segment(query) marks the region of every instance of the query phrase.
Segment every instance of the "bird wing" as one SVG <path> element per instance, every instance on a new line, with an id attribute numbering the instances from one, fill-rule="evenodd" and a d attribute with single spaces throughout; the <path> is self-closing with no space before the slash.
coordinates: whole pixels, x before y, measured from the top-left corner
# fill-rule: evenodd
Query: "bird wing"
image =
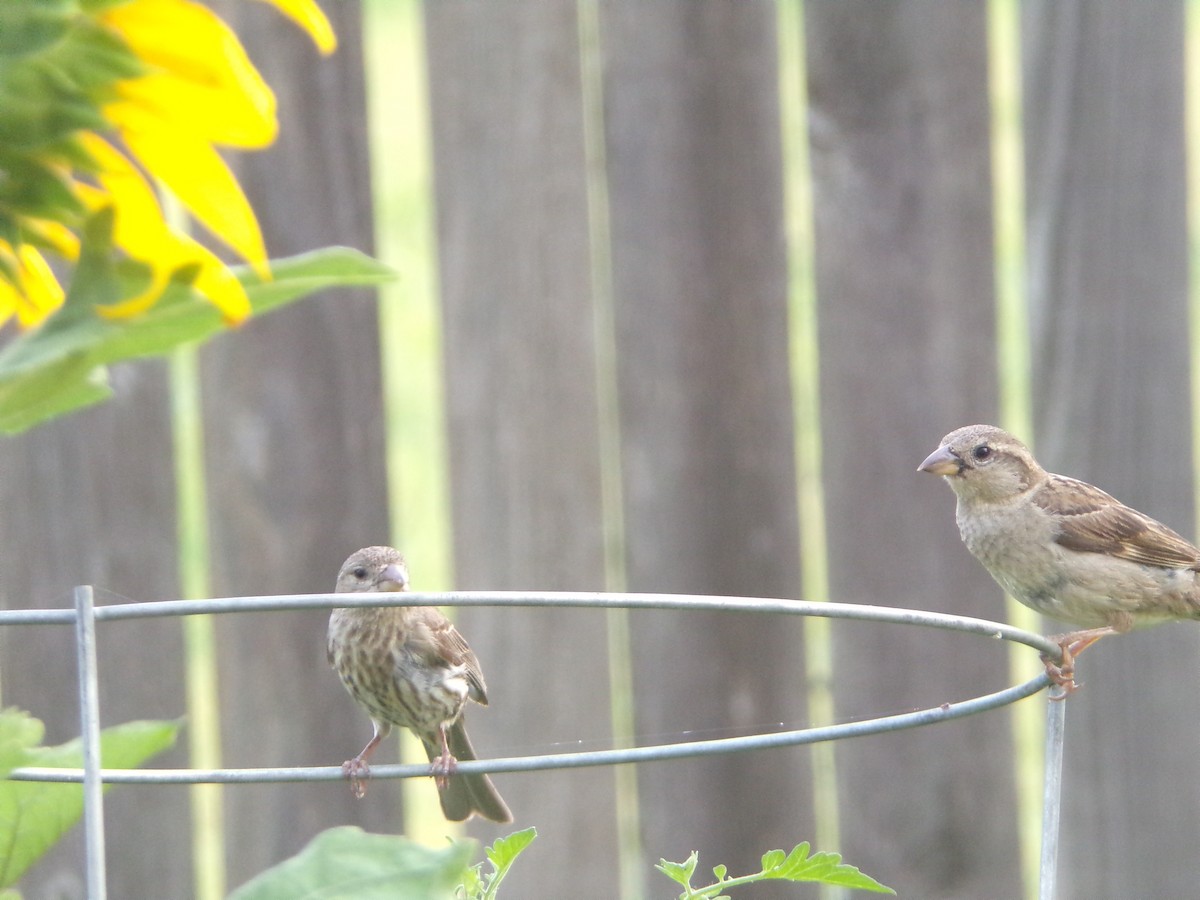
<path id="1" fill-rule="evenodd" d="M 432 607 L 418 607 L 413 611 L 419 611 L 424 625 L 428 628 L 432 646 L 428 647 L 429 662 L 434 665 L 463 666 L 470 686 L 470 698 L 483 705 L 487 705 L 486 688 L 480 665 L 475 655 L 465 640 L 451 622 L 438 610 Z"/>
<path id="2" fill-rule="evenodd" d="M 477 658 L 461 634 L 451 625 L 445 639 L 452 648 L 452 655 L 457 664 L 465 665 L 468 680 L 470 684 L 470 697 L 483 706 L 489 705 L 486 694 L 486 687 L 480 665 Z"/>
<path id="3" fill-rule="evenodd" d="M 1142 564 L 1174 568 L 1200 568 L 1200 550 L 1169 527 L 1121 503 L 1100 489 L 1086 483 L 1061 476 L 1052 476 L 1033 496 L 1031 502 L 1054 515 L 1061 525 L 1055 540 L 1063 547 L 1082 552 L 1100 553 Z"/>

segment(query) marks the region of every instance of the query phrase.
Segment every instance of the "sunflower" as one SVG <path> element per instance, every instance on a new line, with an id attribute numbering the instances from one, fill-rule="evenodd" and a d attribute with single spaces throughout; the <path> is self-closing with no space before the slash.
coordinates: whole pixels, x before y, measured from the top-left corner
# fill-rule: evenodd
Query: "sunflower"
<path id="1" fill-rule="evenodd" d="M 96 309 L 105 318 L 134 316 L 152 306 L 172 280 L 187 280 L 231 322 L 241 321 L 250 311 L 244 288 L 216 255 L 166 222 L 153 183 L 162 184 L 200 224 L 263 277 L 269 277 L 268 257 L 254 212 L 217 148 L 255 149 L 270 145 L 278 131 L 274 95 L 249 59 L 232 29 L 209 8 L 192 0 L 3 0 L 0 4 L 0 324 L 14 317 L 22 329 L 38 325 L 63 302 L 64 292 L 54 271 L 69 271 L 78 254 L 86 223 L 102 211 L 113 210 L 112 250 L 145 276 L 124 281 L 126 291 Z M 323 53 L 337 45 L 329 22 L 313 0 L 266 0 L 306 30 Z"/>

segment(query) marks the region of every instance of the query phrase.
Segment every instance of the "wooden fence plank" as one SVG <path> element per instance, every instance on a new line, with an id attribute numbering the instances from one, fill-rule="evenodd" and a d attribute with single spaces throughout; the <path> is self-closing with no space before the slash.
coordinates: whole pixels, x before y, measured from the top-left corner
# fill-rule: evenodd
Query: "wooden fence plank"
<path id="1" fill-rule="evenodd" d="M 495 5 L 446 1 L 425 6 L 442 292 L 456 584 L 463 589 L 603 589 L 604 580 L 587 205 L 576 3 L 533 1 Z M 604 616 L 601 612 L 463 610 L 460 626 L 483 662 L 492 703 L 486 713 L 471 713 L 471 731 L 480 752 L 490 756 L 532 754 L 610 741 Z M 515 827 L 537 826 L 540 837 L 504 883 L 515 897 L 577 896 L 582 884 L 595 896 L 617 897 L 612 771 L 600 768 L 495 779 L 516 815 Z M 487 840 L 512 829 L 480 825 L 472 830 Z"/>
<path id="2" fill-rule="evenodd" d="M 606 119 L 629 588 L 635 590 L 783 597 L 799 596 L 799 550 L 787 341 L 785 256 L 775 11 L 769 4 L 601 3 L 600 31 L 605 54 Z M 635 617 L 637 726 L 645 741 L 747 733 L 805 722 L 801 622 L 711 614 L 646 613 Z M 733 872 L 752 871 L 763 852 L 813 835 L 809 757 L 802 749 L 641 768 L 642 814 L 647 858 L 681 860 L 698 849 L 703 867 L 725 862 Z M 774 884 L 755 889 L 765 897 L 786 896 Z"/>
<path id="3" fill-rule="evenodd" d="M 1003 620 L 1002 595 L 958 540 L 950 491 L 914 469 L 945 433 L 960 425 L 994 420 L 997 408 L 984 5 L 923 2 L 884 5 L 854 0 L 805 5 L 821 352 L 823 444 L 832 595 L 835 600 L 921 608 Z M 1021 894 L 1008 716 L 993 714 L 946 725 L 839 744 L 843 847 L 847 859 L 911 897 L 1015 897 Z M 847 626 L 836 628 L 838 717 L 851 719 L 981 695 L 1010 683 L 1002 646 L 921 629 Z"/>
<path id="4" fill-rule="evenodd" d="M 118 366 L 113 372 L 116 400 L 0 443 L 0 606 L 7 608 L 71 608 L 74 585 L 94 584 L 97 604 L 177 598 L 174 534 L 174 493 L 165 370 L 161 363 Z M 191 894 L 190 840 L 185 789 L 116 788 L 105 796 L 110 896 L 141 897 L 150 883 L 171 897 Z M 176 719 L 184 713 L 179 620 L 160 619 L 102 625 L 98 629 L 101 725 L 108 726 L 135 719 Z M 49 626 L 0 628 L 0 677 L 3 706 L 19 706 L 46 722 L 46 742 L 54 745 L 78 736 L 80 728 L 73 629 Z M 22 880 L 24 897 L 84 895 L 83 834 L 78 830 L 71 833 Z M 187 766 L 186 751 L 178 749 L 155 760 L 156 765 Z"/>
<path id="5" fill-rule="evenodd" d="M 788 367 L 774 10 L 769 4 L 601 3 L 628 581 L 630 589 L 798 596 L 799 581 Z M 1003 618 L 1000 592 L 959 544 L 947 489 L 911 470 L 946 430 L 996 416 L 984 7 L 967 4 L 814 0 L 806 5 L 822 365 L 823 438 L 833 598 Z M 599 589 L 604 586 L 594 339 L 576 3 L 533 0 L 496 5 L 449 0 L 427 6 L 458 587 Z M 1181 5 L 1140 8 L 1031 1 L 1024 5 L 1026 143 L 1037 451 L 1047 466 L 1091 480 L 1184 532 L 1192 530 Z M 248 326 L 203 353 L 216 595 L 325 590 L 348 551 L 386 537 L 377 322 L 369 297 L 345 295 L 309 303 Z M 118 367 L 119 400 L 0 446 L 0 605 L 68 605 L 73 584 L 93 582 L 105 598 L 163 599 L 176 594 L 173 491 L 163 367 Z M 1083 660 L 1084 690 L 1070 701 L 1062 896 L 1186 896 L 1192 887 L 1200 791 L 1179 748 L 1197 745 L 1200 701 L 1190 689 L 1200 632 L 1181 625 L 1104 642 Z M 1020 895 L 1008 717 L 999 715 L 838 745 L 846 858 L 913 897 Z M 276 256 L 335 242 L 371 249 L 358 3 L 329 5 L 343 45 L 325 62 L 267 8 L 226 4 L 279 97 L 284 130 L 276 149 L 238 164 Z M 800 624 L 671 614 L 634 616 L 640 740 L 804 721 Z M 324 665 L 322 614 L 228 617 L 219 623 L 225 762 L 230 765 L 334 764 L 359 749 L 367 723 Z M 472 610 L 459 617 L 488 674 L 493 707 L 470 718 L 482 754 L 515 755 L 609 741 L 603 614 Z M 750 868 L 760 852 L 812 836 L 807 754 L 780 752 L 641 768 L 646 863 L 700 849 L 703 862 Z M 541 837 L 504 886 L 521 897 L 616 896 L 612 772 L 599 770 L 498 778 L 520 825 L 537 824 Z M 975 695 L 1009 682 L 1004 650 L 955 635 L 837 625 L 839 718 L 856 718 Z M 293 852 L 320 828 L 352 821 L 381 832 L 399 830 L 393 785 L 354 805 L 344 784 L 228 788 L 231 886 Z M 186 792 L 176 789 L 117 789 L 108 796 L 111 892 L 115 896 L 190 894 Z M 101 629 L 103 722 L 182 713 L 179 624 L 164 620 Z M 50 742 L 77 734 L 70 633 L 43 628 L 0 631 L 2 699 L 46 719 Z M 80 837 L 71 837 L 25 883 L 26 894 L 80 893 Z M 509 830 L 475 827 L 485 841 Z"/>
<path id="6" fill-rule="evenodd" d="M 212 588 L 216 596 L 329 591 L 343 559 L 360 546 L 388 542 L 378 331 L 374 297 L 368 292 L 338 291 L 246 325 L 238 333 L 204 348 L 202 362 L 214 570 Z M 321 60 L 308 38 L 263 4 L 238 4 L 229 9 L 247 49 L 277 94 L 281 124 L 280 139 L 269 151 L 238 158 L 238 174 L 257 211 L 271 255 L 280 256 L 337 243 L 372 252 L 373 242 L 359 2 L 325 4 L 341 43 L 335 56 Z M 221 617 L 218 623 L 224 761 L 229 766 L 336 765 L 358 751 L 371 733 L 367 719 L 346 694 L 324 659 L 324 612 Z M 363 802 L 354 801 L 345 783 L 237 786 L 226 790 L 227 855 L 231 888 L 298 850 L 323 828 L 352 823 L 374 831 L 398 832 L 402 825 L 396 784 L 376 785 Z"/>
<path id="7" fill-rule="evenodd" d="M 1183 6 L 1035 2 L 1024 6 L 1026 146 L 1037 450 L 1046 467 L 1090 481 L 1184 533 L 1194 534 L 1189 402 L 1188 267 L 1184 117 Z M 1199 873 L 1194 836 L 1200 827 L 1200 793 L 1190 749 L 1200 744 L 1200 697 L 1194 687 L 1200 634 L 1195 625 L 1177 625 L 1103 642 L 1080 663 L 1085 688 L 1069 702 L 1060 897 L 1191 895 Z"/>

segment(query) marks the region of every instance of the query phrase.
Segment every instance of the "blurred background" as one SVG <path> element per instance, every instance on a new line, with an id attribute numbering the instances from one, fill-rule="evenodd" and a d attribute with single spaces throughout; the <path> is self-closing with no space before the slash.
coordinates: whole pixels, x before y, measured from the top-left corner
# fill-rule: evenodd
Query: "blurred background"
<path id="1" fill-rule="evenodd" d="M 72 585 L 94 584 L 98 602 L 330 591 L 340 562 L 361 545 L 392 542 L 408 555 L 415 589 L 634 590 L 797 598 L 911 607 L 1031 624 L 960 546 L 950 490 L 914 469 L 950 429 L 997 421 L 1029 440 L 1047 468 L 1089 480 L 1188 535 L 1195 531 L 1197 137 L 1200 127 L 1200 13 L 1195 2 L 764 0 L 503 0 L 328 0 L 341 49 L 320 61 L 303 35 L 254 3 L 216 2 L 279 97 L 282 134 L 273 149 L 234 161 L 275 257 L 336 243 L 378 255 L 401 274 L 384 294 L 329 293 L 245 326 L 191 356 L 115 369 L 116 400 L 0 444 L 0 606 L 68 607 Z M 1016 898 L 1036 884 L 1042 694 L 1008 712 L 831 745 L 643 766 L 496 777 L 521 826 L 540 831 L 503 886 L 510 898 L 666 897 L 659 857 L 752 872 L 762 852 L 809 839 L 910 897 Z M 868 718 L 988 693 L 1037 674 L 1035 655 L 928 630 L 703 614 L 467 609 L 457 618 L 486 672 L 491 706 L 467 714 L 481 756 L 513 756 L 741 734 Z M 1180 624 L 1100 643 L 1081 663 L 1082 690 L 1070 699 L 1060 898 L 1189 896 L 1197 879 L 1200 629 Z M 337 765 L 366 743 L 370 725 L 326 666 L 321 612 L 111 623 L 100 628 L 103 723 L 189 716 L 216 700 L 217 724 L 188 739 L 229 767 Z M 119 787 L 106 800 L 111 896 L 196 897 L 194 866 L 233 888 L 336 824 L 443 840 L 449 829 L 428 811 L 431 787 L 379 782 L 357 803 L 344 783 L 188 788 Z M 0 631 L 1 699 L 45 720 L 49 744 L 78 734 L 71 630 L 27 626 Z M 72 836 L 25 880 L 27 898 L 82 897 L 81 835 Z M 760 885 L 756 898 L 808 896 L 801 887 Z M 472 822 L 466 832 L 487 843 L 512 829 Z M 160 765 L 191 765 L 184 743 Z"/>

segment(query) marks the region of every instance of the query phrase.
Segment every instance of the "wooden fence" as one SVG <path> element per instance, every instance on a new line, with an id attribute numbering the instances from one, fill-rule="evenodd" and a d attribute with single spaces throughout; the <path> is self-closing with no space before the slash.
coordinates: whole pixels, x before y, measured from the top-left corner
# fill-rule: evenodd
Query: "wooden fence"
<path id="1" fill-rule="evenodd" d="M 764 1 L 432 0 L 423 7 L 432 138 L 456 588 L 631 590 L 802 597 L 801 549 L 824 537 L 831 599 L 1004 618 L 1003 596 L 957 540 L 950 492 L 914 468 L 947 430 L 1000 416 L 988 14 L 998 7 L 952 0 L 808 0 L 803 10 L 815 269 L 790 271 L 779 59 L 780 9 Z M 1188 534 L 1194 525 L 1184 5 L 1025 0 L 1020 17 L 1032 439 L 1047 467 L 1093 481 Z M 378 320 L 373 298 L 348 294 L 308 301 L 217 341 L 201 353 L 214 596 L 326 591 L 347 552 L 389 536 Z M 1197 879 L 1200 630 L 1181 624 L 1104 642 L 1083 660 L 1084 688 L 1070 702 L 1060 897 L 1189 896 Z M 0 444 L 0 606 L 66 606 L 77 583 L 138 600 L 178 596 L 169 391 L 163 365 L 119 368 L 115 402 Z M 1017 897 L 1023 892 L 1014 740 L 1003 713 L 836 746 L 840 847 L 846 859 L 909 897 Z M 239 163 L 275 256 L 336 242 L 374 251 L 359 4 L 328 2 L 343 46 L 329 62 L 253 4 L 233 6 L 251 53 L 279 94 L 284 133 L 275 149 Z M 639 741 L 806 722 L 804 631 L 798 623 L 660 612 L 630 615 Z M 223 755 L 227 766 L 336 764 L 359 748 L 367 724 L 324 664 L 322 614 L 230 616 L 218 621 Z M 536 753 L 573 741 L 604 745 L 611 736 L 603 613 L 468 610 L 459 618 L 487 673 L 492 706 L 470 720 L 485 755 Z M 639 767 L 645 895 L 665 896 L 651 863 L 700 851 L 702 864 L 750 870 L 761 852 L 815 837 L 811 751 L 800 749 Z M 923 631 L 848 624 L 833 626 L 833 693 L 839 722 L 963 698 L 1013 684 L 1004 648 Z M 619 896 L 612 770 L 499 777 L 520 826 L 537 825 L 540 837 L 504 886 L 512 898 Z M 375 790 L 361 804 L 336 783 L 226 789 L 228 882 L 235 886 L 337 823 L 393 832 L 403 824 L 391 791 Z M 186 789 L 125 787 L 107 798 L 112 896 L 189 897 L 191 841 Z M 178 621 L 104 626 L 100 630 L 104 723 L 180 715 L 186 707 Z M 42 627 L 0 631 L 3 702 L 32 710 L 57 742 L 78 732 L 69 631 Z M 799 527 L 789 286 L 811 274 L 816 282 L 824 535 Z M 79 841 L 71 839 L 30 876 L 26 896 L 80 896 Z M 387 334 L 383 353 L 407 355 L 406 335 Z M 504 831 L 472 826 L 488 842 Z"/>

